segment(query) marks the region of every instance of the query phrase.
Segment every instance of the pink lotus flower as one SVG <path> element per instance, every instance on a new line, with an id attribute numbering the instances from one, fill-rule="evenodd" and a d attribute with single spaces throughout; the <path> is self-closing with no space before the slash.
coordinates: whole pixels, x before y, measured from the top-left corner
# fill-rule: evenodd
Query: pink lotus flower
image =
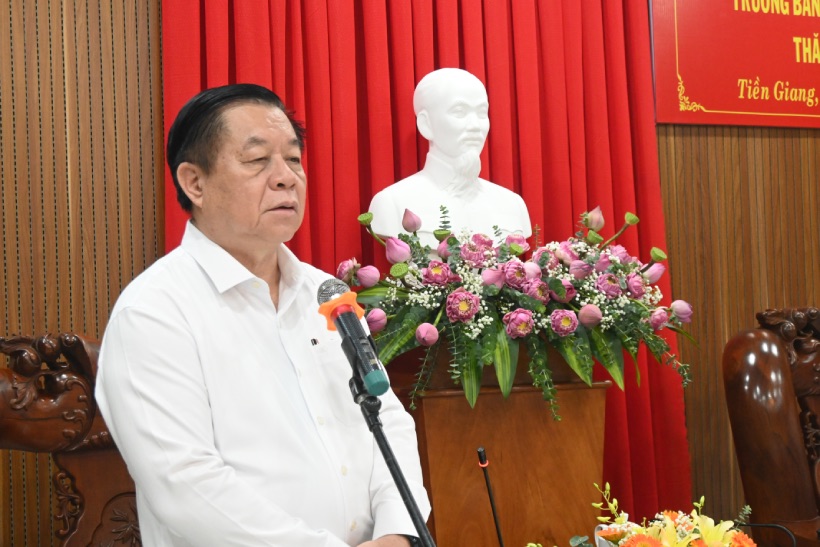
<path id="1" fill-rule="evenodd" d="M 480 298 L 476 295 L 466 291 L 462 286 L 447 296 L 445 308 L 448 318 L 453 322 L 468 322 L 475 316 L 479 309 L 480 302 Z"/>
<path id="2" fill-rule="evenodd" d="M 453 275 L 448 265 L 442 262 L 433 260 L 429 263 L 428 267 L 422 269 L 422 280 L 425 284 L 440 285 L 444 285 L 451 281 Z"/>
<path id="3" fill-rule="evenodd" d="M 380 272 L 375 266 L 369 265 L 360 268 L 356 273 L 356 277 L 359 283 L 362 287 L 367 288 L 374 286 L 380 280 Z"/>
<path id="4" fill-rule="evenodd" d="M 545 247 L 539 247 L 533 254 L 531 260 L 534 263 L 541 266 L 543 260 L 543 266 L 542 271 L 553 269 L 559 265 L 559 261 L 551 251 Z"/>
<path id="5" fill-rule="evenodd" d="M 446 239 L 440 243 L 437 248 L 436 252 L 438 256 L 444 259 L 448 258 L 451 254 L 448 247 L 447 240 Z"/>
<path id="6" fill-rule="evenodd" d="M 345 260 L 340 263 L 337 268 L 336 277 L 337 278 L 349 284 L 352 280 L 353 276 L 356 272 L 359 266 L 358 261 L 354 258 L 350 258 L 352 259 Z"/>
<path id="7" fill-rule="evenodd" d="M 581 260 L 574 260 L 570 263 L 569 270 L 570 274 L 574 276 L 577 280 L 583 279 L 590 275 L 593 270 L 593 266 Z"/>
<path id="8" fill-rule="evenodd" d="M 621 263 L 630 263 L 635 261 L 634 257 L 631 256 L 626 249 L 626 248 L 621 245 L 613 245 L 609 247 L 609 251 L 612 256 L 617 256 Z"/>
<path id="9" fill-rule="evenodd" d="M 661 263 L 654 263 L 646 271 L 642 272 L 648 284 L 652 284 L 656 283 L 662 276 L 666 269 L 665 265 Z"/>
<path id="10" fill-rule="evenodd" d="M 522 253 L 527 251 L 530 247 L 526 240 L 524 236 L 520 234 L 512 234 L 506 237 L 505 242 L 508 245 L 518 245 L 522 249 Z"/>
<path id="11" fill-rule="evenodd" d="M 578 328 L 578 319 L 574 312 L 570 310 L 555 309 L 550 316 L 551 325 L 554 332 L 563 337 L 573 333 Z"/>
<path id="12" fill-rule="evenodd" d="M 471 267 L 476 268 L 482 268 L 486 265 L 487 255 L 492 252 L 492 241 L 488 246 L 480 234 L 476 234 L 466 243 L 462 244 L 460 251 L 461 258 Z"/>
<path id="13" fill-rule="evenodd" d="M 407 232 L 411 233 L 415 232 L 419 230 L 421 226 L 421 219 L 415 214 L 408 209 L 405 209 L 404 214 L 402 219 L 402 223 L 403 229 Z"/>
<path id="14" fill-rule="evenodd" d="M 559 248 L 555 251 L 555 256 L 564 263 L 568 264 L 575 260 L 579 259 L 578 255 L 572 248 L 570 241 L 564 241 L 559 244 Z"/>
<path id="15" fill-rule="evenodd" d="M 649 319 L 649 323 L 653 330 L 659 330 L 667 323 L 669 318 L 666 309 L 662 308 L 657 308 L 651 312 Z"/>
<path id="16" fill-rule="evenodd" d="M 387 237 L 385 239 L 387 260 L 393 264 L 404 262 L 410 259 L 412 255 L 411 250 L 408 244 L 395 237 Z"/>
<path id="17" fill-rule="evenodd" d="M 532 318 L 532 311 L 521 308 L 517 309 L 505 314 L 502 320 L 505 326 L 506 332 L 510 338 L 520 338 L 524 337 L 532 332 L 534 326 L 534 322 Z"/>
<path id="18" fill-rule="evenodd" d="M 517 289 L 521 289 L 527 280 L 526 272 L 524 268 L 524 264 L 519 260 L 515 259 L 505 263 L 502 265 L 506 282 L 509 286 Z"/>
<path id="19" fill-rule="evenodd" d="M 563 286 L 565 291 L 565 295 L 563 297 L 554 292 L 555 291 L 550 290 L 550 295 L 551 299 L 557 302 L 563 303 L 567 303 L 571 301 L 576 295 L 577 291 L 570 281 L 566 280 L 560 280 Z"/>
<path id="20" fill-rule="evenodd" d="M 471 236 L 471 242 L 478 246 L 489 248 L 493 248 L 493 240 L 488 235 L 478 233 Z"/>
<path id="21" fill-rule="evenodd" d="M 549 302 L 550 298 L 550 293 L 548 285 L 540 279 L 531 279 L 526 282 L 523 288 L 525 293 L 529 296 L 545 303 Z"/>
<path id="22" fill-rule="evenodd" d="M 376 333 L 384 329 L 387 323 L 386 313 L 381 308 L 374 308 L 365 317 L 366 321 L 371 332 Z"/>
<path id="23" fill-rule="evenodd" d="M 415 337 L 419 344 L 426 347 L 434 344 L 438 341 L 439 333 L 436 327 L 430 323 L 425 322 L 418 326 L 415 333 Z"/>
<path id="24" fill-rule="evenodd" d="M 681 300 L 676 300 L 671 303 L 670 308 L 674 315 L 683 323 L 687 323 L 691 322 L 692 317 L 693 313 L 693 309 L 692 305 L 685 301 Z"/>
<path id="25" fill-rule="evenodd" d="M 483 285 L 486 286 L 494 285 L 500 289 L 504 286 L 505 276 L 503 269 L 493 268 L 487 268 L 483 270 L 482 269 L 481 274 Z"/>
<path id="26" fill-rule="evenodd" d="M 631 273 L 627 275 L 626 282 L 627 290 L 630 295 L 635 298 L 639 298 L 645 294 L 644 278 L 641 274 L 637 273 Z"/>
<path id="27" fill-rule="evenodd" d="M 622 290 L 620 286 L 618 278 L 613 274 L 607 273 L 598 277 L 596 281 L 596 287 L 606 296 L 611 299 L 616 298 L 622 294 Z"/>
<path id="28" fill-rule="evenodd" d="M 593 328 L 602 322 L 602 313 L 599 307 L 593 304 L 585 304 L 580 310 L 578 316 L 579 321 L 585 328 Z"/>
<path id="29" fill-rule="evenodd" d="M 583 224 L 591 230 L 598 232 L 604 227 L 605 223 L 603 215 L 600 206 L 598 206 L 591 211 L 587 213 L 582 214 Z"/>

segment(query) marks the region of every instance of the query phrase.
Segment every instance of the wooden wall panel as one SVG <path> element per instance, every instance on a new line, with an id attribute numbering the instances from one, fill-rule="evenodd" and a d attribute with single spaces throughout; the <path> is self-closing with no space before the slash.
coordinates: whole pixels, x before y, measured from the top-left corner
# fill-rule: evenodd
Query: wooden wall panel
<path id="1" fill-rule="evenodd" d="M 699 346 L 681 342 L 681 354 L 686 362 L 691 362 L 694 381 L 685 392 L 694 496 L 706 495 L 708 514 L 725 518 L 733 518 L 744 503 L 723 391 L 721 368 L 722 347 L 735 332 L 756 326 L 755 313 L 766 308 L 819 305 L 820 239 L 817 216 L 820 206 L 818 188 L 820 148 L 820 130 L 701 126 L 657 126 L 664 211 L 666 218 L 673 296 L 691 301 L 696 312 L 690 329 Z"/>
<path id="2" fill-rule="evenodd" d="M 160 51 L 160 0 L 0 0 L 0 139 L 0 223 L 2 227 L 2 282 L 5 296 L 0 306 L 0 335 L 74 331 L 101 337 L 111 307 L 122 287 L 162 253 L 163 142 Z M 0 451 L 0 544 L 6 546 L 51 545 L 54 535 L 52 465 L 49 456 Z"/>

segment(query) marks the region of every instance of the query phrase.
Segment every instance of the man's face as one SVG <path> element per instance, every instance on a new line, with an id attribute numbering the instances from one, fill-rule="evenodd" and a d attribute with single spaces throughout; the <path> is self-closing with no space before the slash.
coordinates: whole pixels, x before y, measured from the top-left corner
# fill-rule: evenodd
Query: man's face
<path id="1" fill-rule="evenodd" d="M 293 127 L 284 112 L 272 106 L 250 103 L 232 107 L 223 112 L 223 131 L 220 147 L 209 173 L 202 175 L 202 190 L 195 216 L 196 225 L 212 239 L 232 253 L 269 249 L 291 239 L 301 224 L 304 214 L 306 187 L 306 177 L 301 160 L 301 153 Z"/>
<path id="2" fill-rule="evenodd" d="M 479 154 L 482 150 L 489 130 L 488 101 L 485 89 L 481 84 L 470 79 L 457 79 L 446 89 L 440 89 L 436 96 L 432 97 L 431 104 L 426 110 L 428 114 L 431 133 L 430 144 L 451 158 L 457 158 L 466 153 Z"/>

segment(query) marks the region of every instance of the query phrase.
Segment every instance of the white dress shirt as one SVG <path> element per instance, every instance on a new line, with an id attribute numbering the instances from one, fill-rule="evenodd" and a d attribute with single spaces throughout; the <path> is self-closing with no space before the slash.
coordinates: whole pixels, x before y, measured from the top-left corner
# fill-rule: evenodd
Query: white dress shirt
<path id="1" fill-rule="evenodd" d="M 328 330 L 325 318 L 318 313 L 317 287 L 330 276 L 300 261 L 283 246 L 279 249 L 280 293 L 278 310 L 272 303 L 268 286 L 189 222 L 181 246 L 155 263 L 125 289 L 113 309 L 102 343 L 96 389 L 98 405 L 136 483 L 141 536 L 145 546 L 350 546 L 387 534 L 417 534 L 381 454 L 347 386 L 353 371 L 341 350 L 339 334 Z M 425 519 L 431 509 L 422 481 L 413 420 L 391 391 L 381 397 L 384 429 Z"/>

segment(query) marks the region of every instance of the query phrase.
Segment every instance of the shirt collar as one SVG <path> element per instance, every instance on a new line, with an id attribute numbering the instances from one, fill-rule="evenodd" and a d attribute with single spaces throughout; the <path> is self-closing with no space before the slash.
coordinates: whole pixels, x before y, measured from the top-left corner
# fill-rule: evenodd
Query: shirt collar
<path id="1" fill-rule="evenodd" d="M 213 283 L 219 293 L 223 293 L 241 283 L 256 277 L 229 253 L 206 236 L 189 220 L 186 225 L 185 231 L 182 239 L 181 246 L 185 251 L 193 257 Z"/>
<path id="2" fill-rule="evenodd" d="M 187 253 L 191 255 L 209 277 L 219 293 L 223 293 L 248 280 L 257 279 L 255 275 L 224 249 L 206 236 L 189 220 L 186 225 L 185 231 L 182 239 L 181 246 Z M 277 256 L 280 274 L 280 308 L 286 307 L 303 282 L 304 275 L 300 275 L 300 261 L 286 246 L 280 245 Z"/>

